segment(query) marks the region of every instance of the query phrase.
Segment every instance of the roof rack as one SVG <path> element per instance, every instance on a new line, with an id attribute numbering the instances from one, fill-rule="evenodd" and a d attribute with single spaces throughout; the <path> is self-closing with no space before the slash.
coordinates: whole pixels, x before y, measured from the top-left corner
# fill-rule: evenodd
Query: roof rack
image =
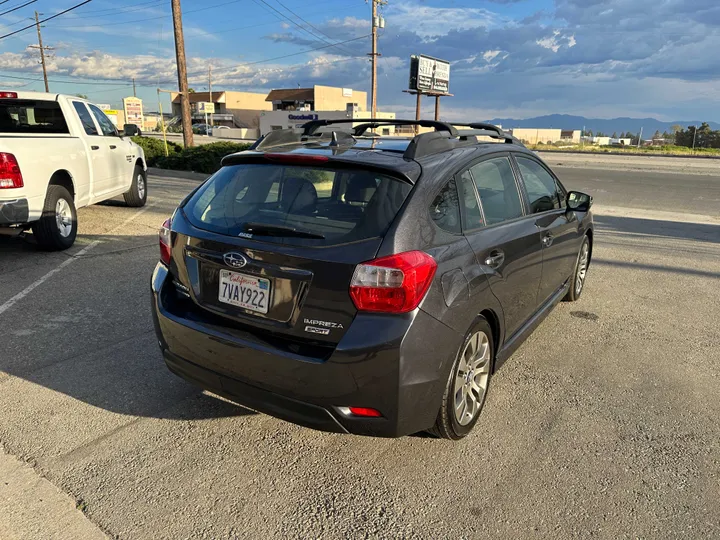
<path id="1" fill-rule="evenodd" d="M 340 131 L 331 131 L 307 135 L 293 128 L 272 131 L 260 138 L 252 144 L 249 150 L 263 150 L 269 148 L 287 145 L 297 144 L 303 142 L 319 142 L 329 140 L 331 146 L 337 146 L 354 142 L 355 140 L 353 136 L 346 132 Z"/>
<path id="2" fill-rule="evenodd" d="M 365 119 L 345 118 L 343 119 L 315 120 L 308 122 L 303 125 L 303 136 L 312 136 L 319 128 L 330 125 L 348 123 L 352 124 L 361 123 L 352 129 L 354 136 L 358 137 L 363 135 L 368 129 L 375 128 L 382 126 L 405 126 L 416 125 L 421 127 L 434 128 L 436 132 L 441 131 L 449 132 L 452 137 L 458 137 L 458 131 L 449 123 L 431 120 L 414 120 L 392 119 Z"/>
<path id="3" fill-rule="evenodd" d="M 461 136 L 478 135 L 486 136 L 497 139 L 502 139 L 509 144 L 521 144 L 519 140 L 491 123 L 477 123 L 452 123 L 456 127 L 467 127 L 471 130 L 463 130 L 460 134 Z"/>

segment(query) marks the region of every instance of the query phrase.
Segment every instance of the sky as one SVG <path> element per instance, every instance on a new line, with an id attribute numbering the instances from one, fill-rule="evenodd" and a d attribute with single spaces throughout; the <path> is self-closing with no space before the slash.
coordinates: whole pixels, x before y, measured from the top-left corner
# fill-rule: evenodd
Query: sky
<path id="1" fill-rule="evenodd" d="M 524 118 L 561 112 L 595 118 L 652 117 L 662 120 L 720 120 L 720 0 L 390 0 L 380 10 L 387 24 L 379 36 L 379 110 L 414 116 L 414 98 L 401 91 L 407 87 L 410 55 L 424 54 L 451 61 L 450 97 L 442 99 L 442 119 Z M 190 86 L 199 92 L 208 89 L 207 69 L 212 65 L 214 90 L 258 91 L 321 84 L 370 90 L 370 5 L 363 0 L 181 0 Z M 44 24 L 43 45 L 53 47 L 48 62 L 51 91 L 86 94 L 93 101 L 119 107 L 123 96 L 132 95 L 132 77 L 136 79 L 138 96 L 145 100 L 145 110 L 157 110 L 157 88 L 176 90 L 177 80 L 170 0 L 95 0 Z M 36 30 L 32 28 L 0 40 L 0 89 L 43 90 L 39 59 Z M 48 17 L 77 4 L 81 0 L 37 0 L 32 4 L 0 16 L 0 36 L 29 25 L 35 9 Z M 0 14 L 30 0 L 8 0 L 0 4 Z M 429 98 L 422 114 L 432 115 Z M 163 108 L 168 107 L 168 97 L 163 95 Z"/>

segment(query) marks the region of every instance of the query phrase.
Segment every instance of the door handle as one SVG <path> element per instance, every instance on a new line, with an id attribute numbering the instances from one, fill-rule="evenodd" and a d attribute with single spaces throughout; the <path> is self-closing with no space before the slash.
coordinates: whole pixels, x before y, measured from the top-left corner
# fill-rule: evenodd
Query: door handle
<path id="1" fill-rule="evenodd" d="M 98 146 L 93 145 L 92 147 L 91 145 L 91 150 L 99 150 L 100 147 Z"/>
<path id="2" fill-rule="evenodd" d="M 541 241 L 543 245 L 543 247 L 549 247 L 552 245 L 554 238 L 551 234 L 547 234 L 542 237 Z"/>
<path id="3" fill-rule="evenodd" d="M 110 149 L 113 150 L 117 148 L 117 146 L 115 145 L 110 145 Z"/>
<path id="4" fill-rule="evenodd" d="M 485 264 L 491 268 L 496 269 L 500 267 L 504 263 L 505 257 L 504 253 L 499 250 L 493 250 L 485 259 Z"/>

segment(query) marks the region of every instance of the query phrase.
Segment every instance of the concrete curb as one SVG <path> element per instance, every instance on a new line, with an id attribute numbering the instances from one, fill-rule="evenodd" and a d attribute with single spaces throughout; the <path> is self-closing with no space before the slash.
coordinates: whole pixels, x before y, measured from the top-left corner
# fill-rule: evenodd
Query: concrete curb
<path id="1" fill-rule="evenodd" d="M 548 154 L 569 154 L 587 156 L 628 156 L 654 158 L 696 159 L 705 160 L 720 160 L 720 156 L 684 155 L 673 154 L 655 153 L 629 152 L 602 152 L 566 150 L 535 149 L 534 152 Z"/>
<path id="2" fill-rule="evenodd" d="M 211 174 L 204 173 L 200 173 L 189 171 L 180 171 L 163 169 L 152 167 L 148 167 L 147 172 L 150 175 L 164 177 L 179 178 L 193 180 L 203 181 L 208 178 Z"/>

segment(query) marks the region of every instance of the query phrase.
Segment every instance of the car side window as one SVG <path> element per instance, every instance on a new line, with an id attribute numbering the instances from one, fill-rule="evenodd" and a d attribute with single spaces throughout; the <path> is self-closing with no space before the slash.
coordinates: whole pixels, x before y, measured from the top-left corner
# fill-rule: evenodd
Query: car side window
<path id="1" fill-rule="evenodd" d="M 478 204 L 476 188 L 469 170 L 466 170 L 458 177 L 460 182 L 460 195 L 463 207 L 463 226 L 464 230 L 473 230 L 484 226 L 485 222 Z"/>
<path id="2" fill-rule="evenodd" d="M 117 136 L 117 130 L 114 125 L 102 111 L 97 107 L 93 105 L 89 104 L 88 105 L 93 115 L 99 124 L 101 129 L 104 136 Z"/>
<path id="3" fill-rule="evenodd" d="M 523 216 L 522 203 L 509 158 L 505 157 L 499 157 L 486 160 L 474 165 L 470 170 L 480 197 L 483 212 L 487 225 L 492 225 L 518 218 Z"/>
<path id="4" fill-rule="evenodd" d="M 84 130 L 87 135 L 99 135 L 96 127 L 92 117 L 89 112 L 85 104 L 81 102 L 73 101 L 73 105 L 81 121 Z"/>
<path id="5" fill-rule="evenodd" d="M 536 161 L 520 156 L 516 156 L 517 162 L 521 172 L 529 199 L 531 212 L 534 213 L 539 213 L 561 208 L 561 199 L 558 193 L 559 189 L 554 179 L 546 169 Z"/>
<path id="6" fill-rule="evenodd" d="M 461 233 L 460 216 L 460 212 L 457 187 L 454 178 L 446 184 L 437 195 L 433 201 L 429 209 L 431 217 L 438 227 L 452 233 Z"/>

